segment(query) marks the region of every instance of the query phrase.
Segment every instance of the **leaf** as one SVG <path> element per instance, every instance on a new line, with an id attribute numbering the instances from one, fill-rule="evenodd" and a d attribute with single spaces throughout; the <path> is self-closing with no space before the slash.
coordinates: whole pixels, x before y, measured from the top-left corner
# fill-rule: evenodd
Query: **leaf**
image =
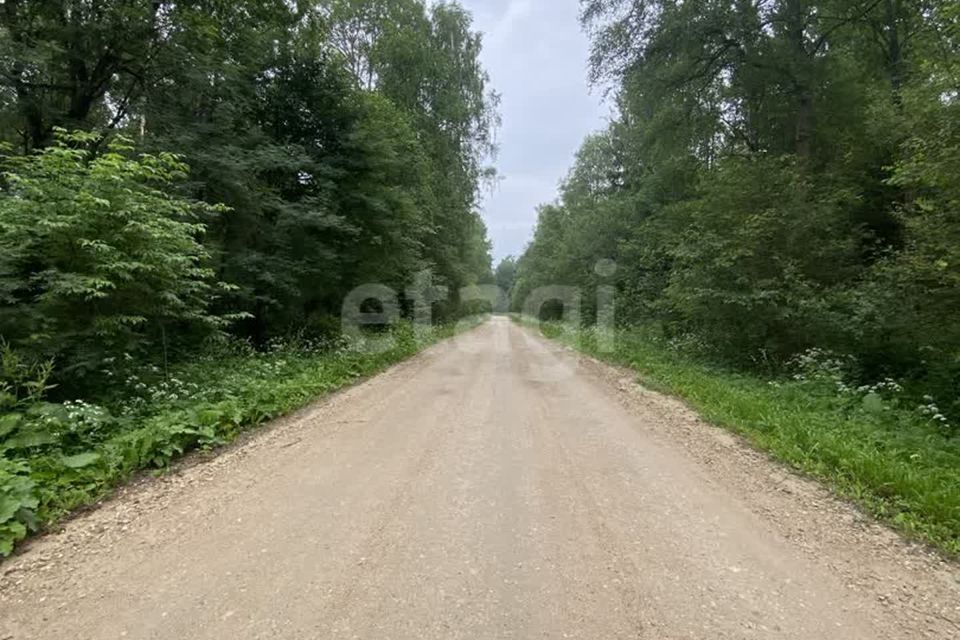
<path id="1" fill-rule="evenodd" d="M 4 495 L 0 495 L 0 523 L 4 523 L 13 518 L 22 506 L 21 501 L 12 496 Z"/>
<path id="2" fill-rule="evenodd" d="M 53 444 L 57 443 L 57 439 L 53 434 L 46 432 L 26 432 L 24 433 L 19 433 L 5 441 L 2 446 L 6 449 L 25 449 Z"/>
<path id="3" fill-rule="evenodd" d="M 874 393 L 869 393 L 863 399 L 863 409 L 869 413 L 881 413 L 884 409 L 884 402 L 882 397 L 878 394 Z"/>
<path id="4" fill-rule="evenodd" d="M 17 400 L 16 396 L 12 394 L 7 391 L 0 390 L 0 407 L 12 407 L 17 404 Z"/>
<path id="5" fill-rule="evenodd" d="M 73 469 L 80 469 L 91 465 L 100 460 L 101 456 L 99 453 L 93 452 L 86 452 L 70 456 L 64 456 L 61 461 L 66 467 Z"/>
<path id="6" fill-rule="evenodd" d="M 15 413 L 11 413 L 1 416 L 0 417 L 0 439 L 4 438 L 15 431 L 19 425 L 22 418 L 21 414 Z"/>
<path id="7" fill-rule="evenodd" d="M 7 557 L 13 552 L 13 544 L 15 540 L 14 536 L 0 528 L 0 556 Z"/>
<path id="8" fill-rule="evenodd" d="M 26 526 L 21 523 L 14 521 L 0 524 L 0 556 L 8 556 L 12 553 L 15 542 L 22 539 L 26 536 L 27 530 Z"/>

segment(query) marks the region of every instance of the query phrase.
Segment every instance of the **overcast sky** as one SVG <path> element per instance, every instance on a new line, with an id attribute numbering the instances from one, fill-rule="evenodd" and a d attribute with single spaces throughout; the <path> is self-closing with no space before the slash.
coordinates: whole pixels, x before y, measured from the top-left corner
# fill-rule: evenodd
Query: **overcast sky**
<path id="1" fill-rule="evenodd" d="M 519 255 L 529 241 L 536 218 L 535 206 L 555 199 L 559 181 L 565 176 L 584 137 L 605 125 L 609 112 L 598 89 L 591 92 L 587 82 L 588 41 L 578 25 L 578 0 L 459 0 L 474 15 L 474 28 L 484 33 L 483 63 L 490 75 L 494 89 L 502 95 L 501 113 L 503 121 L 498 137 L 500 150 L 496 164 L 502 178 L 493 193 L 485 196 L 484 214 L 494 246 L 495 262 L 507 255 Z"/>

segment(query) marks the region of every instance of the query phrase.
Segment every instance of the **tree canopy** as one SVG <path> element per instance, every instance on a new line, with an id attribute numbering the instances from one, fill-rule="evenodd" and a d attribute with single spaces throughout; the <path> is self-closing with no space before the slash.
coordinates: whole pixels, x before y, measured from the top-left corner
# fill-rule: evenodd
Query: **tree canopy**
<path id="1" fill-rule="evenodd" d="M 361 2 L 353 0 L 271 1 L 11 0 L 0 6 L 0 139 L 6 143 L 0 227 L 4 308 L 0 318 L 0 336 L 36 357 L 57 357 L 59 370 L 96 369 L 96 360 L 177 347 L 159 334 L 172 328 L 183 346 L 224 328 L 260 343 L 295 330 L 326 334 L 335 326 L 345 294 L 359 285 L 375 281 L 400 290 L 418 273 L 430 269 L 436 283 L 454 290 L 492 277 L 489 241 L 477 210 L 480 191 L 489 178 L 498 100 L 479 61 L 481 39 L 460 5 L 416 0 Z M 438 310 L 447 318 L 459 313 L 454 299 Z"/>
<path id="2" fill-rule="evenodd" d="M 959 13 L 955 3 L 919 0 L 814 1 L 582 0 L 582 20 L 592 40 L 591 78 L 608 89 L 617 114 L 608 129 L 587 138 L 556 202 L 542 206 L 534 239 L 518 263 L 515 301 L 547 283 L 595 287 L 597 260 L 616 260 L 619 322 L 656 323 L 669 339 L 695 338 L 713 358 L 747 367 L 783 363 L 813 346 L 855 356 L 864 377 L 905 376 L 919 388 L 954 402 L 960 382 L 960 335 L 957 331 L 960 209 L 956 186 L 960 157 Z"/>

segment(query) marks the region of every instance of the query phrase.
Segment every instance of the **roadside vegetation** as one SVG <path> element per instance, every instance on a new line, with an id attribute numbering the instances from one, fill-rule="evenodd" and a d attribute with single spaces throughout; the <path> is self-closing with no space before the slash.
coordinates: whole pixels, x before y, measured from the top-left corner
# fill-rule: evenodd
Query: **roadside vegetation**
<path id="1" fill-rule="evenodd" d="M 583 22 L 593 41 L 591 67 L 594 80 L 614 96 L 615 113 L 608 127 L 586 139 L 556 201 L 541 206 L 534 238 L 522 256 L 502 264 L 496 273 L 511 284 L 513 309 L 554 321 L 564 313 L 559 300 L 525 310 L 532 293 L 557 284 L 581 292 L 581 320 L 587 327 L 614 314 L 621 331 L 616 360 L 637 367 L 649 380 L 684 397 L 711 419 L 745 433 L 759 445 L 854 496 L 880 516 L 956 553 L 960 526 L 960 172 L 960 9 L 956 2 L 789 0 L 757 2 L 582 0 Z"/>
<path id="2" fill-rule="evenodd" d="M 479 61 L 480 39 L 460 5 L 409 0 L 174 2 L 17 0 L 0 7 L 0 522 L 0 554 L 9 554 L 17 541 L 98 497 L 138 470 L 162 468 L 187 450 L 215 448 L 245 429 L 302 405 L 310 399 L 412 354 L 419 344 L 407 329 L 395 328 L 397 343 L 385 352 L 369 352 L 341 336 L 341 311 L 349 292 L 366 283 L 401 292 L 428 273 L 430 283 L 452 293 L 432 306 L 435 321 L 450 324 L 466 312 L 455 295 L 462 287 L 493 281 L 489 242 L 476 205 L 489 177 L 498 104 Z M 403 297 L 395 311 L 361 299 L 363 311 L 410 319 L 415 303 Z"/>
<path id="3" fill-rule="evenodd" d="M 10 403 L 0 420 L 0 554 L 8 555 L 17 541 L 56 522 L 80 506 L 89 505 L 106 496 L 116 486 L 142 470 L 161 470 L 191 450 L 207 451 L 230 442 L 243 432 L 302 407 L 318 398 L 405 359 L 438 340 L 452 336 L 456 326 L 472 326 L 465 323 L 437 326 L 425 334 L 408 323 L 364 338 L 341 338 L 326 342 L 302 338 L 275 340 L 259 349 L 248 342 L 223 337 L 205 346 L 202 355 L 165 371 L 155 365 L 145 369 L 132 366 L 112 368 L 114 379 L 94 401 L 47 402 L 41 398 L 51 373 L 50 367 L 23 363 L 9 346 L 0 345 L 0 361 L 7 377 L 3 387 Z"/>
<path id="4" fill-rule="evenodd" d="M 847 363 L 818 350 L 797 357 L 782 375 L 763 377 L 707 361 L 684 345 L 669 341 L 656 326 L 624 328 L 616 331 L 614 352 L 597 349 L 596 328 L 572 329 L 569 325 L 524 318 L 525 323 L 539 327 L 544 335 L 574 347 L 596 358 L 635 370 L 644 386 L 680 397 L 708 421 L 742 435 L 750 443 L 801 472 L 824 481 L 828 486 L 909 536 L 928 543 L 952 555 L 960 556 L 960 443 L 932 400 L 918 406 L 894 380 L 886 380 L 870 385 L 854 386 Z"/>

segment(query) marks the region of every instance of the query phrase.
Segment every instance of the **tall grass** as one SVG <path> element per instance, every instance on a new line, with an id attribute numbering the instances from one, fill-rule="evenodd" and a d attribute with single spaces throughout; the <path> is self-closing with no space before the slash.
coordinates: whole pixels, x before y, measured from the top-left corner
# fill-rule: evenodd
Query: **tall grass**
<path id="1" fill-rule="evenodd" d="M 411 325 L 400 325 L 387 334 L 329 344 L 297 340 L 274 344 L 264 352 L 235 343 L 224 345 L 165 372 L 158 369 L 118 372 L 115 383 L 96 398 L 59 403 L 44 402 L 33 397 L 0 416 L 0 555 L 9 555 L 18 541 L 53 524 L 80 507 L 94 503 L 140 470 L 162 469 L 189 451 L 214 449 L 228 443 L 242 433 L 303 406 L 320 396 L 387 368 L 455 332 L 454 324 L 416 333 Z M 390 340 L 376 349 L 368 348 L 370 340 Z"/>

